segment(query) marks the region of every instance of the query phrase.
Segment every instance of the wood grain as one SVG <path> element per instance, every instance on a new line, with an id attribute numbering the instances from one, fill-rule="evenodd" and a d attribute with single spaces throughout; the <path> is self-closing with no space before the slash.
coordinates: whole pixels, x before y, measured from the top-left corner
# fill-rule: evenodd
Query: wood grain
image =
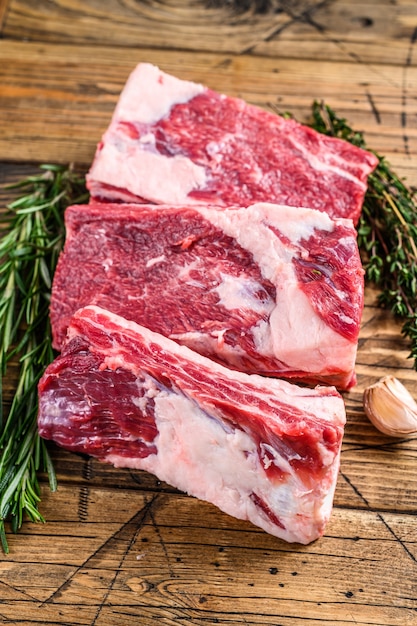
<path id="1" fill-rule="evenodd" d="M 2 623 L 103 626 L 190 624 L 194 625 L 345 626 L 405 626 L 417 624 L 417 438 L 393 439 L 378 433 L 363 414 L 363 388 L 389 372 L 401 379 L 417 398 L 417 375 L 408 356 L 408 343 L 401 335 L 401 322 L 377 306 L 377 292 L 367 285 L 357 361 L 358 384 L 345 397 L 348 419 L 332 516 L 324 537 L 308 546 L 289 545 L 184 494 L 144 472 L 122 470 L 49 446 L 60 484 L 57 494 L 50 494 L 45 476 L 41 475 L 43 524 L 24 523 L 21 533 L 9 536 L 11 554 L 0 556 L 0 619 Z M 275 0 L 275 10 L 262 15 L 198 0 L 38 0 L 0 0 L 0 204 L 3 208 L 15 195 L 4 186 L 35 172 L 41 162 L 75 163 L 86 172 L 127 76 L 138 61 L 149 61 L 180 77 L 193 80 L 277 112 L 289 110 L 300 120 L 308 119 L 312 99 L 323 99 L 364 133 L 370 146 L 388 158 L 397 172 L 417 187 L 417 117 L 416 112 L 417 56 L 417 4 L 409 0 L 353 1 Z M 14 364 L 5 383 L 6 402 L 12 397 L 17 370 Z"/>
<path id="2" fill-rule="evenodd" d="M 384 64 L 403 66 L 415 31 L 415 4 L 412 0 L 396 2 L 385 0 L 319 2 L 315 0 L 282 1 L 275 3 L 278 10 L 257 16 L 250 10 L 234 9 L 226 1 L 217 9 L 208 1 L 182 0 L 175 2 L 168 0 L 147 0 L 143 2 L 108 0 L 102 2 L 70 0 L 40 0 L 35 3 L 30 0 L 10 0 L 3 32 L 6 39 L 23 39 L 55 43 L 95 44 L 115 47 L 171 49 L 239 54 L 251 52 L 258 55 L 290 59 L 295 58 L 318 61 L 331 59 L 340 62 Z"/>
<path id="3" fill-rule="evenodd" d="M 88 498 L 88 521 L 80 522 L 73 514 L 77 509 L 79 494 L 74 488 L 63 487 L 53 500 L 45 493 L 45 507 L 50 519 L 47 526 L 32 526 L 25 531 L 24 542 L 18 538 L 12 543 L 14 561 L 7 569 L 7 601 L 2 601 L 1 614 L 12 619 L 16 599 L 20 594 L 26 598 L 23 618 L 50 623 L 64 621 L 75 604 L 78 608 L 77 623 L 90 624 L 100 613 L 100 624 L 126 624 L 146 614 L 150 625 L 156 617 L 169 625 L 179 619 L 195 624 L 204 622 L 274 624 L 302 624 L 303 614 L 326 623 L 396 624 L 414 612 L 413 587 L 416 579 L 402 575 L 413 567 L 413 523 L 409 516 L 335 509 L 326 537 L 308 547 L 294 548 L 261 532 L 249 525 L 218 514 L 214 507 L 191 498 L 169 494 L 137 494 L 128 500 L 116 492 L 91 488 Z M 43 545 L 51 533 L 60 547 L 53 554 L 44 552 Z M 387 559 L 391 563 L 389 583 L 384 572 Z M 22 578 L 22 562 L 26 573 Z"/>
<path id="4" fill-rule="evenodd" d="M 0 160 L 6 160 L 68 163 L 74 162 L 88 166 L 93 157 L 96 145 L 109 122 L 116 102 L 126 79 L 137 62 L 148 61 L 177 76 L 203 83 L 222 92 L 239 97 L 259 106 L 280 112 L 291 111 L 301 122 L 309 118 L 313 99 L 324 100 L 356 128 L 364 132 L 369 146 L 387 158 L 401 176 L 405 176 L 411 184 L 417 180 L 417 165 L 412 156 L 417 151 L 417 119 L 413 114 L 414 98 L 407 96 L 396 66 L 386 66 L 381 72 L 372 67 L 354 64 L 264 58 L 260 69 L 257 57 L 249 56 L 226 57 L 218 54 L 172 51 L 169 56 L 164 51 L 151 49 L 130 50 L 123 48 L 82 47 L 65 45 L 12 42 L 0 40 Z M 417 85 L 417 67 L 408 67 L 406 80 Z M 314 95 L 305 87 L 314 84 Z"/>

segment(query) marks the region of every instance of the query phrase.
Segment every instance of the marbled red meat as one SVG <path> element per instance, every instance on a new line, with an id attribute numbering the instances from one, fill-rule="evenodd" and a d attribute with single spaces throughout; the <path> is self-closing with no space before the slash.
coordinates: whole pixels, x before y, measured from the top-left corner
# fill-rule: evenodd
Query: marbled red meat
<path id="1" fill-rule="evenodd" d="M 246 206 L 261 201 L 312 208 L 327 212 L 332 217 L 349 217 L 356 223 L 359 218 L 369 173 L 376 167 L 378 161 L 374 155 L 340 139 L 325 136 L 304 125 L 249 104 L 240 99 L 225 96 L 198 84 L 178 79 L 161 71 L 157 67 L 143 63 L 133 71 L 121 95 L 109 127 L 99 145 L 87 179 L 92 196 L 101 200 L 179 204 L 191 203 Z"/>
<path id="2" fill-rule="evenodd" d="M 42 437 L 52 440 L 69 450 L 85 453 L 120 467 L 142 469 L 153 473 L 160 479 L 190 494 L 213 503 L 230 515 L 250 521 L 267 531 L 287 541 L 309 543 L 323 533 L 331 511 L 338 471 L 345 416 L 344 401 L 333 387 L 302 388 L 284 381 L 249 375 L 226 368 L 152 331 L 97 307 L 91 306 L 78 311 L 72 319 L 63 352 L 47 369 L 39 384 L 39 431 Z"/>
<path id="3" fill-rule="evenodd" d="M 55 348 L 60 349 L 72 315 L 80 307 L 95 304 L 150 328 L 201 353 L 242 371 L 282 377 L 305 382 L 327 382 L 345 390 L 355 383 L 354 368 L 363 302 L 363 274 L 354 229 L 350 220 L 332 220 L 324 213 L 308 209 L 259 204 L 244 208 L 217 209 L 202 206 L 106 205 L 71 206 L 66 212 L 67 239 L 54 278 L 51 303 L 51 318 Z"/>

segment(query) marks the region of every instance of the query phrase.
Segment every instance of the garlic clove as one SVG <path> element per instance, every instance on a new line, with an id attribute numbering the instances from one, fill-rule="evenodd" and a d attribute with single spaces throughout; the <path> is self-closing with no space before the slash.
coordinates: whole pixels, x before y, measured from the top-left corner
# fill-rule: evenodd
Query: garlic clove
<path id="1" fill-rule="evenodd" d="M 385 376 L 374 384 L 366 388 L 364 392 L 363 401 L 365 413 L 374 426 L 383 433 L 393 437 L 401 437 L 415 433 L 417 433 L 417 404 L 407 389 L 399 380 L 392 376 Z"/>

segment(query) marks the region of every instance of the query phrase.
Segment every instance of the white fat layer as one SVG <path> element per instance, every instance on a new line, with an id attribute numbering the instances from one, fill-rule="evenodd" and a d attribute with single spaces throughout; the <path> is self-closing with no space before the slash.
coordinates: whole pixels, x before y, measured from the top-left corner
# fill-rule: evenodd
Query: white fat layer
<path id="1" fill-rule="evenodd" d="M 155 420 L 158 432 L 155 442 L 158 452 L 145 458 L 127 461 L 133 466 L 152 472 L 160 479 L 196 497 L 211 502 L 225 512 L 238 518 L 248 520 L 269 532 L 288 541 L 308 543 L 320 535 L 331 511 L 332 499 L 337 473 L 337 457 L 325 455 L 325 461 L 328 465 L 328 474 L 313 491 L 305 486 L 287 460 L 266 443 L 261 450 L 264 454 L 267 449 L 269 454 L 260 461 L 256 443 L 250 436 L 240 430 L 225 429 L 219 421 L 206 413 L 188 397 L 165 390 L 160 391 L 155 388 L 152 394 L 155 405 Z M 251 494 L 256 494 L 283 523 L 285 530 L 273 524 L 251 499 Z M 287 473 L 284 479 L 273 482 L 269 480 L 262 466 L 267 467 L 273 463 Z M 107 460 L 117 465 L 122 461 L 112 454 Z M 148 395 L 152 390 L 148 382 Z"/>
<path id="2" fill-rule="evenodd" d="M 185 103 L 204 91 L 205 87 L 199 84 L 179 79 L 163 72 L 156 66 L 146 63 L 141 63 L 131 73 L 121 94 L 114 115 L 114 119 L 122 119 L 126 121 L 134 121 L 146 124 L 154 124 L 167 115 L 175 104 Z"/>
<path id="3" fill-rule="evenodd" d="M 218 294 L 219 300 L 219 304 L 228 310 L 239 309 L 251 310 L 259 314 L 267 315 L 273 310 L 274 302 L 266 292 L 260 283 L 245 276 L 231 276 L 221 272 L 219 284 L 211 290 Z M 260 293 L 264 296 L 262 300 L 256 295 Z"/>
<path id="4" fill-rule="evenodd" d="M 125 142 L 113 141 L 112 135 L 110 134 L 102 149 L 97 154 L 89 174 L 89 178 L 93 178 L 103 184 L 127 189 L 131 194 L 147 198 L 149 202 L 179 204 L 186 202 L 191 203 L 187 195 L 193 190 L 204 186 L 206 179 L 205 168 L 194 164 L 189 158 L 179 155 L 169 157 L 143 150 L 139 142 Z M 169 185 L 160 184 L 165 180 L 169 180 Z"/>
<path id="5" fill-rule="evenodd" d="M 315 372 L 333 368 L 340 368 L 342 364 L 351 363 L 352 368 L 356 355 L 356 344 L 337 333 L 321 319 L 314 310 L 307 296 L 299 287 L 296 281 L 283 276 L 282 284 L 277 286 L 276 305 L 270 317 L 272 349 L 274 354 L 285 355 L 285 363 L 295 368 L 302 366 L 305 370 Z M 292 269 L 288 268 L 288 272 L 292 273 Z"/>
<path id="6" fill-rule="evenodd" d="M 256 349 L 262 354 L 276 357 L 289 368 L 302 369 L 307 372 L 324 372 L 328 370 L 353 369 L 356 356 L 356 345 L 332 329 L 314 310 L 306 294 L 301 290 L 291 261 L 295 254 L 300 254 L 300 240 L 309 238 L 316 229 L 333 231 L 334 223 L 328 215 L 312 209 L 296 208 L 265 203 L 249 206 L 245 211 L 231 210 L 215 211 L 201 207 L 195 207 L 203 216 L 228 235 L 235 238 L 239 244 L 251 253 L 263 276 L 274 284 L 276 291 L 276 301 L 270 310 L 269 323 L 260 321 L 251 329 Z M 225 287 L 223 296 L 226 306 L 236 302 L 240 287 L 239 282 L 229 277 L 227 284 L 230 296 L 227 300 Z M 289 240 L 284 241 L 278 237 L 271 227 Z M 246 305 L 242 297 L 241 304 Z"/>
<path id="7" fill-rule="evenodd" d="M 251 329 L 253 339 L 255 348 L 259 353 L 268 357 L 272 357 L 276 356 L 274 352 L 274 345 L 270 320 L 266 321 L 267 320 L 260 319 Z"/>

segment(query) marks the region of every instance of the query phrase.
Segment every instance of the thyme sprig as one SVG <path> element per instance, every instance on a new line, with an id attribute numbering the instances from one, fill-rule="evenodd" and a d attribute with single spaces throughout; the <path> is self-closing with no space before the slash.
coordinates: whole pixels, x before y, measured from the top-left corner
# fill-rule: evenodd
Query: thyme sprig
<path id="1" fill-rule="evenodd" d="M 4 552 L 9 552 L 4 522 L 9 520 L 14 533 L 20 528 L 25 514 L 31 521 L 44 521 L 38 507 L 40 499 L 39 471 L 47 472 L 51 490 L 56 490 L 56 479 L 53 466 L 44 441 L 39 437 L 37 429 L 37 384 L 45 368 L 53 359 L 48 311 L 52 277 L 64 239 L 63 211 L 65 207 L 86 197 L 84 178 L 74 172 L 72 167 L 41 165 L 41 172 L 9 187 L 19 191 L 20 195 L 0 218 L 0 484 L 0 539 Z M 11 378 L 12 366 L 18 363 L 17 383 L 11 403 L 7 411 L 3 390 L 6 377 Z"/>
<path id="2" fill-rule="evenodd" d="M 368 177 L 368 186 L 358 227 L 358 241 L 367 280 L 375 285 L 380 292 L 378 298 L 380 306 L 391 310 L 394 315 L 402 320 L 402 334 L 410 340 L 411 351 L 409 357 L 414 359 L 414 369 L 417 369 L 417 217 L 416 190 L 411 188 L 394 173 L 386 158 L 375 153 L 379 160 L 377 167 Z M 330 107 L 320 102 L 314 102 L 312 109 L 313 120 L 310 126 L 322 133 L 342 138 L 357 146 L 369 150 L 365 142 L 363 134 L 352 129 L 345 119 L 338 117 Z"/>

